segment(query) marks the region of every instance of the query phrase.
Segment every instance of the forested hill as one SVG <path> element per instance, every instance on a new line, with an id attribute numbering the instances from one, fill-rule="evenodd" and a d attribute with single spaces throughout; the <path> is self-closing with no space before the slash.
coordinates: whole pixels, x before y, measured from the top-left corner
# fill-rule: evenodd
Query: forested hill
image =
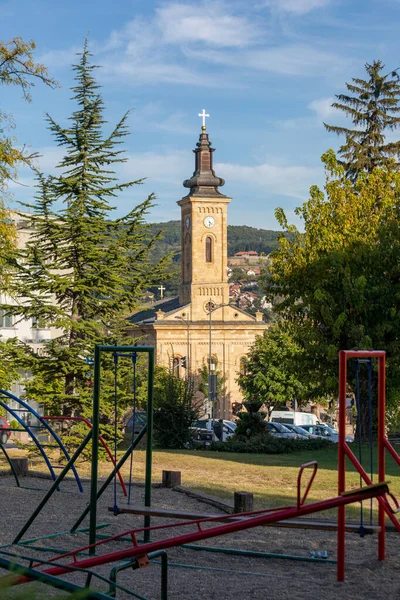
<path id="1" fill-rule="evenodd" d="M 268 254 L 277 247 L 277 237 L 279 232 L 271 230 L 258 229 L 250 226 L 228 226 L 228 255 L 233 256 L 236 252 L 254 250 L 260 254 L 262 252 Z M 159 258 L 170 252 L 175 252 L 178 258 L 181 249 L 180 232 L 180 221 L 171 221 L 159 223 L 151 223 L 150 228 L 153 235 L 162 230 L 162 239 L 157 242 L 154 252 L 154 258 Z"/>

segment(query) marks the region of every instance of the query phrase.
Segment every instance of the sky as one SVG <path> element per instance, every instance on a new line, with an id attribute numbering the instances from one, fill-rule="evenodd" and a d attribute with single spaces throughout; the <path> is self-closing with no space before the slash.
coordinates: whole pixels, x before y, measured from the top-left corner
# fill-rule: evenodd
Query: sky
<path id="1" fill-rule="evenodd" d="M 186 193 L 182 184 L 194 171 L 194 148 L 200 132 L 201 120 L 198 115 L 204 108 L 210 115 L 206 127 L 214 148 L 215 173 L 227 181 L 221 191 L 233 199 L 229 207 L 229 225 L 248 225 L 265 229 L 280 229 L 273 213 L 278 206 L 285 210 L 289 221 L 302 228 L 293 210 L 307 200 L 310 185 L 324 185 L 324 171 L 319 157 L 329 148 L 338 148 L 341 139 L 325 131 L 323 122 L 336 125 L 346 124 L 343 115 L 331 107 L 335 95 L 345 91 L 345 82 L 365 74 L 364 65 L 378 59 L 383 61 L 388 72 L 400 66 L 398 31 L 400 0 L 188 0 L 180 2 L 164 0 L 67 0 L 0 0 L 0 39 L 7 40 L 18 36 L 37 41 L 36 59 L 46 65 L 62 87 L 53 91 L 38 83 L 33 87 L 31 104 L 23 101 L 17 89 L 2 88 L 0 109 L 13 114 L 16 124 L 15 134 L 19 142 L 40 154 L 39 165 L 43 172 L 52 173 L 63 154 L 46 126 L 45 114 L 49 113 L 62 126 L 76 107 L 71 100 L 73 80 L 72 66 L 87 35 L 94 63 L 101 66 L 96 75 L 102 86 L 108 132 L 128 109 L 131 134 L 126 140 L 126 163 L 118 168 L 118 175 L 124 182 L 144 178 L 144 183 L 129 190 L 115 200 L 116 215 L 123 216 L 153 191 L 157 196 L 156 205 L 148 216 L 149 221 L 166 221 L 179 218 L 180 210 L 176 203 Z M 14 202 L 31 200 L 35 192 L 31 172 L 21 170 L 19 184 L 13 184 Z"/>

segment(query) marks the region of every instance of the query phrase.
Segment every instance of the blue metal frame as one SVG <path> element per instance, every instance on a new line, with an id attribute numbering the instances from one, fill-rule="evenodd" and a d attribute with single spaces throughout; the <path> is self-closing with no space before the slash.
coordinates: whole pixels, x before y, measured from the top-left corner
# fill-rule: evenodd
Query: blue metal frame
<path id="1" fill-rule="evenodd" d="M 70 460 L 70 456 L 68 452 L 57 433 L 52 428 L 41 416 L 37 411 L 24 401 L 11 393 L 0 388 L 0 396 L 4 396 L 20 404 L 25 410 L 33 415 L 51 435 L 54 439 L 67 460 L 68 462 Z M 10 413 L 31 437 L 35 443 L 39 450 L 48 467 L 53 480 L 55 481 L 57 477 L 43 448 L 33 431 L 31 427 L 26 424 L 18 415 L 16 410 L 12 409 L 0 399 L 0 404 L 6 411 Z M 84 491 L 78 474 L 74 465 L 71 468 L 75 478 L 80 492 Z"/>

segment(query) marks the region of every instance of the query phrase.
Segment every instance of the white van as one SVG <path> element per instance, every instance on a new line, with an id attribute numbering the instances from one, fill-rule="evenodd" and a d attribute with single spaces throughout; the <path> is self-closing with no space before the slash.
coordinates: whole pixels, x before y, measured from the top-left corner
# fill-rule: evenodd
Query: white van
<path id="1" fill-rule="evenodd" d="M 306 425 L 316 425 L 320 423 L 315 414 L 310 413 L 306 413 L 297 411 L 271 411 L 270 421 L 284 424 L 286 423 L 295 425 L 299 426 Z"/>

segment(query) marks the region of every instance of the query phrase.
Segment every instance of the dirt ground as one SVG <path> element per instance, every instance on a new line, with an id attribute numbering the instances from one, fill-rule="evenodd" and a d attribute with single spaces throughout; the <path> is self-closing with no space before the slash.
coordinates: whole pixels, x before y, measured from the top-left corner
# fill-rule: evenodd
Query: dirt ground
<path id="1" fill-rule="evenodd" d="M 387 560 L 377 562 L 377 535 L 371 535 L 361 538 L 355 534 L 346 534 L 347 563 L 345 583 L 336 583 L 336 565 L 326 561 L 316 562 L 271 558 L 251 558 L 180 548 L 168 549 L 168 596 L 169 600 L 254 599 L 295 599 L 350 600 L 375 598 L 400 599 L 400 535 L 387 533 Z M 233 548 L 308 557 L 312 551 L 328 553 L 328 560 L 336 560 L 336 533 L 307 530 L 268 527 L 249 530 L 200 542 L 201 546 Z M 43 496 L 50 483 L 47 479 L 23 478 L 23 486 L 40 489 L 18 489 L 12 477 L 0 477 L 0 550 L 48 559 L 55 554 L 21 546 L 7 547 Z M 72 481 L 65 481 L 60 491 L 55 494 L 24 537 L 26 539 L 68 530 L 88 503 L 88 487 L 85 483 L 85 494 L 80 494 Z M 122 571 L 118 576 L 118 583 L 143 598 L 158 600 L 160 596 L 160 566 L 158 559 L 145 569 Z M 152 488 L 152 506 L 210 514 L 220 514 L 217 509 L 173 490 Z M 107 508 L 113 504 L 113 494 L 110 488 L 98 503 L 98 523 L 110 523 L 101 532 L 110 536 L 143 525 L 143 518 L 124 514 L 115 517 Z M 87 545 L 87 534 L 81 533 L 73 535 L 69 534 L 39 541 L 35 546 L 56 549 L 60 552 Z M 132 505 L 143 505 L 144 488 L 136 485 L 132 492 Z M 60 592 L 45 587 L 36 597 L 59 596 Z M 127 542 L 107 544 L 107 552 L 129 547 Z M 113 565 L 104 565 L 95 571 L 108 578 Z M 67 576 L 70 581 L 84 585 L 85 575 Z M 92 587 L 103 591 L 107 590 L 107 584 L 93 581 Z M 121 508 L 126 507 L 126 499 L 119 492 L 118 503 Z M 117 598 L 123 599 L 133 597 L 118 589 Z M 153 518 L 152 525 L 162 524 L 173 521 Z M 179 527 L 175 533 L 187 532 L 187 528 Z M 161 537 L 159 532 L 152 539 Z"/>

